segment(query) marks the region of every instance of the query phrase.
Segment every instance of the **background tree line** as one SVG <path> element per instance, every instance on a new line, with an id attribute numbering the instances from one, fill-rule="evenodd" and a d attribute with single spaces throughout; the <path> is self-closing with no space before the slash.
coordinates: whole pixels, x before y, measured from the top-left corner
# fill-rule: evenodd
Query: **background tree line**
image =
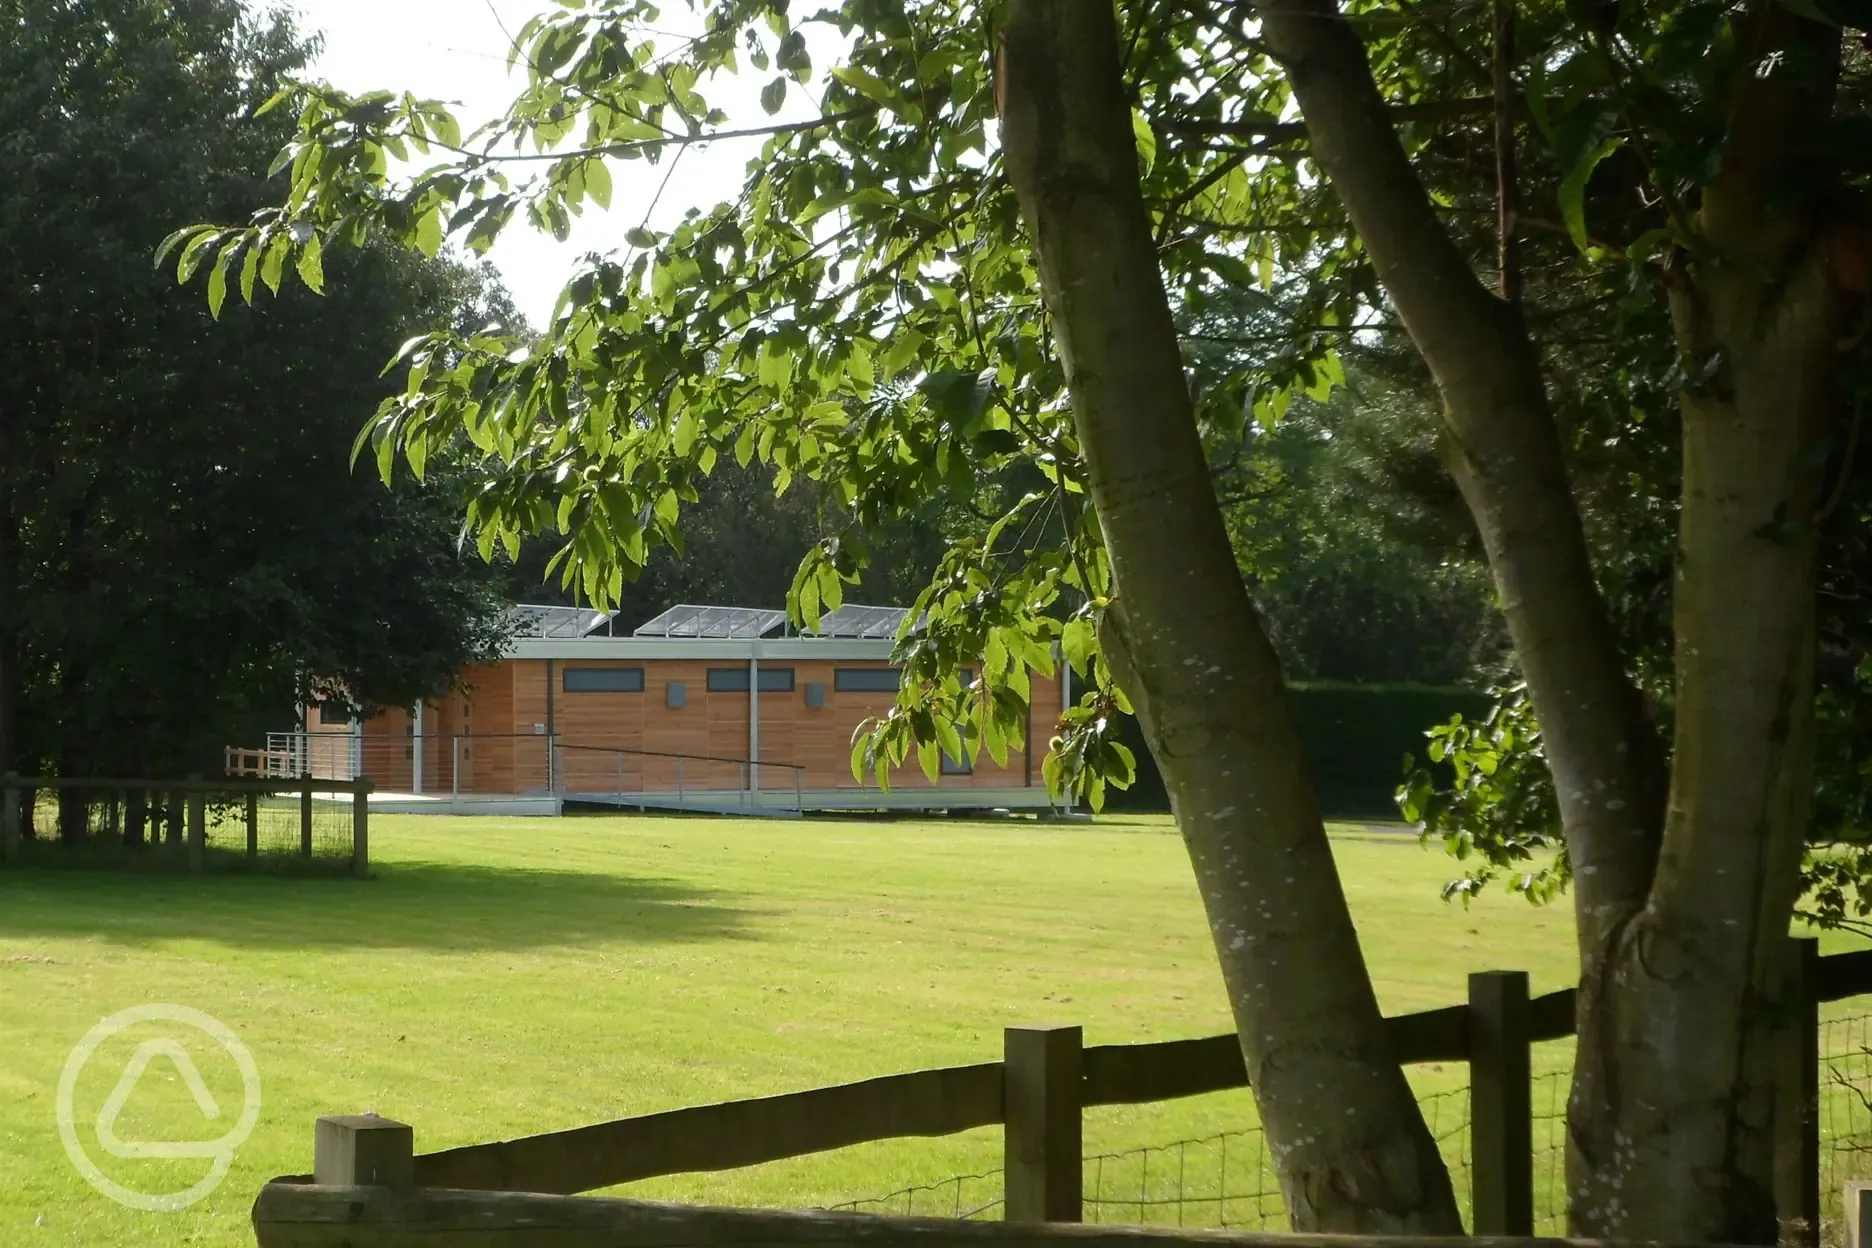
<path id="1" fill-rule="evenodd" d="M 456 547 L 466 475 L 448 463 L 420 484 L 405 473 L 389 489 L 348 463 L 358 425 L 395 383 L 381 368 L 401 340 L 429 329 L 518 322 L 490 271 L 380 246 L 332 257 L 330 298 L 295 289 L 223 310 L 219 321 L 150 265 L 154 247 L 177 216 L 250 212 L 267 199 L 265 171 L 290 124 L 252 114 L 289 75 L 303 70 L 311 47 L 286 18 L 251 16 L 224 0 L 112 0 L 84 5 L 11 0 L 0 4 L 0 606 L 0 772 L 157 777 L 219 773 L 222 748 L 292 724 L 294 704 L 326 696 L 392 706 L 444 688 L 465 661 L 488 654 L 498 641 L 499 577 Z"/>

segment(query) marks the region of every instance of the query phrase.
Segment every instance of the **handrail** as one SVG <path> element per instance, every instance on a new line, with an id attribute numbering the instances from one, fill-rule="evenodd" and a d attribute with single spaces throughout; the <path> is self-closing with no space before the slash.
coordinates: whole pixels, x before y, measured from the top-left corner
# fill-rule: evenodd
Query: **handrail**
<path id="1" fill-rule="evenodd" d="M 756 760 L 741 758 L 637 749 L 629 747 L 569 744 L 561 743 L 557 747 L 562 750 L 580 750 L 697 761 L 728 763 L 766 767 L 783 767 L 801 771 L 807 770 L 806 765 L 764 758 Z"/>
<path id="2" fill-rule="evenodd" d="M 453 739 L 469 741 L 530 740 L 551 741 L 557 749 L 618 753 L 641 756 L 748 765 L 783 767 L 801 771 L 808 770 L 807 765 L 767 758 L 755 759 L 639 749 L 633 747 L 568 743 L 556 734 L 524 733 L 446 733 L 425 731 L 422 735 L 424 741 L 441 741 Z M 405 742 L 411 738 L 407 735 L 367 735 L 361 738 L 350 732 L 336 730 L 277 733 L 268 735 L 341 740 L 348 742 L 361 740 L 367 745 L 380 741 L 384 743 Z"/>

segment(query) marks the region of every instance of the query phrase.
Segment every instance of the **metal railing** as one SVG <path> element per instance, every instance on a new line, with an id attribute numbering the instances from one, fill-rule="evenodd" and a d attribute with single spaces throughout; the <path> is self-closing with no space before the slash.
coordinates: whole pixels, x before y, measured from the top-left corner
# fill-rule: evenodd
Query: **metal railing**
<path id="1" fill-rule="evenodd" d="M 805 766 L 765 759 L 757 761 L 730 757 L 566 743 L 554 743 L 555 790 L 563 794 L 621 799 L 655 797 L 655 805 L 666 805 L 672 797 L 677 808 L 719 808 L 724 797 L 730 797 L 739 808 L 773 807 L 762 795 L 792 791 L 791 812 L 804 813 Z"/>
<path id="2" fill-rule="evenodd" d="M 229 748 L 229 764 L 272 769 L 261 774 L 347 781 L 368 778 L 379 791 L 441 797 L 543 793 L 602 800 L 621 805 L 717 811 L 727 809 L 804 811 L 806 766 L 785 761 L 642 749 L 572 741 L 546 734 L 361 734 L 346 732 L 269 733 L 263 750 Z"/>

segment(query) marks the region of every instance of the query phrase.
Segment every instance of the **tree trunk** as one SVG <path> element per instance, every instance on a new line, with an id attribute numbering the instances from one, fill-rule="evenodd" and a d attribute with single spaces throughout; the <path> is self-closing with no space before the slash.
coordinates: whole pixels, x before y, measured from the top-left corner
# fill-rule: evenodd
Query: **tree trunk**
<path id="1" fill-rule="evenodd" d="M 59 671 L 60 704 L 59 775 L 68 780 L 88 774 L 92 744 L 87 737 L 88 726 L 78 709 L 84 705 L 84 686 L 91 656 L 68 647 L 62 656 Z M 89 521 L 89 504 L 76 505 L 67 513 L 64 588 L 68 610 L 80 604 L 89 588 L 86 544 Z M 83 791 L 60 788 L 58 798 L 60 839 L 70 844 L 87 837 L 91 802 Z"/>
<path id="2" fill-rule="evenodd" d="M 125 846 L 132 849 L 141 849 L 145 843 L 145 826 L 149 813 L 148 796 L 146 790 L 134 789 L 125 794 L 123 838 Z"/>
<path id="3" fill-rule="evenodd" d="M 1035 248 L 1116 590 L 1105 617 L 1105 645 L 1161 769 L 1206 908 L 1249 1072 L 1294 1227 L 1303 1231 L 1458 1234 L 1462 1230 L 1446 1169 L 1391 1050 L 1327 841 L 1274 655 L 1241 581 L 1209 479 L 1138 179 L 1138 160 L 1120 70 L 1112 5 L 1081 0 L 1018 0 L 1009 7 L 1002 51 L 1003 139 L 1010 174 Z"/>
<path id="4" fill-rule="evenodd" d="M 16 647 L 15 592 L 18 542 L 11 486 L 0 478 L 0 774 L 19 770 L 15 723 L 17 700 L 16 690 L 20 680 Z M 0 435 L 0 466 L 9 452 L 7 439 Z"/>
<path id="5" fill-rule="evenodd" d="M 1534 350 L 1516 316 L 1483 288 L 1435 214 L 1390 125 L 1359 40 L 1329 0 L 1256 0 L 1269 44 L 1288 71 L 1319 164 L 1330 178 L 1443 397 L 1450 466 L 1478 522 L 1544 736 L 1573 864 L 1581 957 L 1580 1055 L 1570 1113 L 1571 1229 L 1582 1236 L 1770 1242 L 1776 1233 L 1768 1139 L 1772 1100 L 1764 1023 L 1794 893 L 1806 812 L 1813 625 L 1812 506 L 1826 423 L 1836 412 L 1838 302 L 1829 287 L 1813 203 L 1798 203 L 1814 179 L 1788 176 L 1801 148 L 1785 136 L 1813 132 L 1831 103 L 1831 75 L 1807 70 L 1837 59 L 1838 33 L 1765 5 L 1738 44 L 1765 56 L 1799 38 L 1790 60 L 1802 73 L 1744 72 L 1724 172 L 1704 194 L 1701 226 L 1715 263 L 1699 264 L 1674 303 L 1688 375 L 1717 358 L 1714 385 L 1685 397 L 1685 492 L 1678 592 L 1676 767 L 1665 803 L 1655 746 L 1599 599 Z"/>
<path id="6" fill-rule="evenodd" d="M 1841 343 L 1849 310 L 1830 273 L 1828 205 L 1792 189 L 1815 184 L 1790 167 L 1786 134 L 1812 132 L 1830 109 L 1832 73 L 1755 76 L 1740 99 L 1723 169 L 1702 196 L 1697 228 L 1704 254 L 1673 273 L 1672 310 L 1683 368 L 1692 377 L 1713 362 L 1710 376 L 1683 392 L 1683 492 L 1674 608 L 1677 700 L 1673 770 L 1660 866 L 1648 904 L 1608 950 L 1613 968 L 1602 1014 L 1584 1031 L 1570 1118 L 1569 1194 L 1574 1232 L 1598 1238 L 1661 1238 L 1767 1244 L 1779 1237 L 1773 1185 L 1771 1031 L 1779 967 L 1794 903 L 1810 802 L 1816 595 L 1815 537 L 1826 445 L 1841 413 Z M 1751 34 L 1811 67 L 1837 64 L 1839 33 L 1774 10 Z"/>

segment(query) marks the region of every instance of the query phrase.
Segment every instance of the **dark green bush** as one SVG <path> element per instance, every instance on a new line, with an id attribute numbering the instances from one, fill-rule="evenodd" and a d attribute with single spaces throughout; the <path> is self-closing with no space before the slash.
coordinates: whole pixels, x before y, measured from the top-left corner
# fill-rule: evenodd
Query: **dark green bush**
<path id="1" fill-rule="evenodd" d="M 1486 695 L 1465 689 L 1414 685 L 1360 685 L 1319 682 L 1290 686 L 1290 697 L 1324 814 L 1330 818 L 1398 818 L 1393 795 L 1403 776 L 1403 759 L 1407 754 L 1424 763 L 1427 729 L 1460 712 L 1466 719 L 1486 716 L 1491 704 Z M 1163 782 L 1134 722 L 1129 722 L 1124 739 L 1138 757 L 1138 779 L 1129 791 L 1108 790 L 1107 809 L 1133 811 L 1167 811 L 1168 804 Z"/>

